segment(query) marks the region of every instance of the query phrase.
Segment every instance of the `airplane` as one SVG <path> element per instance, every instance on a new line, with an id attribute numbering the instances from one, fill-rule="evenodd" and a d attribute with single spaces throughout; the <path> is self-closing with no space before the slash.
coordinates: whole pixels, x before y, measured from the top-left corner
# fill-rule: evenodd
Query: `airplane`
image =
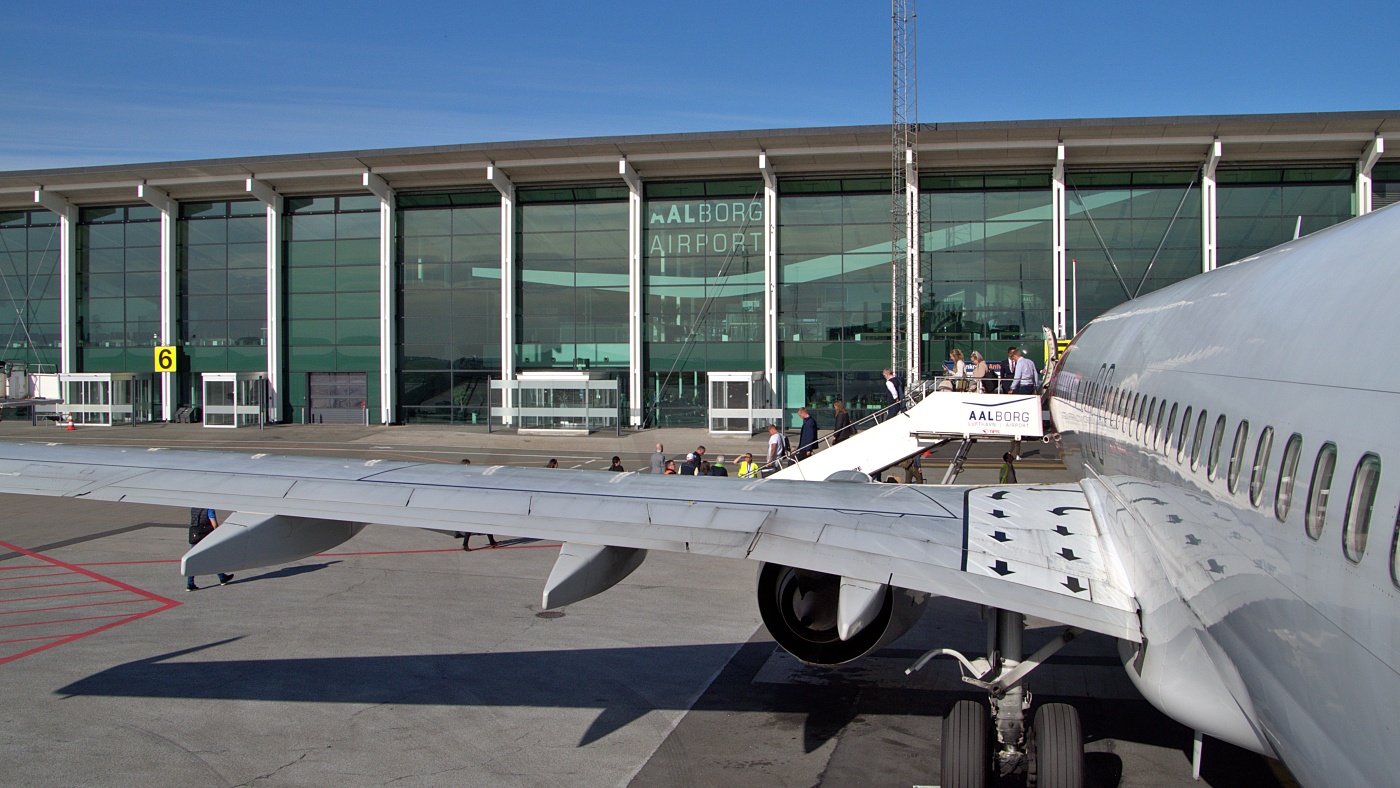
<path id="1" fill-rule="evenodd" d="M 840 665 L 880 648 L 909 630 L 934 594 L 987 606 L 989 654 L 971 656 L 940 648 L 918 660 L 950 656 L 988 700 L 956 702 L 943 724 L 942 786 L 983 786 L 998 774 L 1020 773 L 1042 788 L 1083 785 L 1083 742 L 1073 705 L 1033 702 L 1026 680 L 1056 650 L 1086 630 L 1116 638 L 1127 675 L 1151 704 L 1196 732 L 1195 770 L 1207 735 L 1281 760 L 1302 785 L 1395 785 L 1386 749 L 1396 741 L 1400 701 L 1400 473 L 1381 474 L 1400 437 L 1395 420 L 1400 367 L 1364 345 L 1400 334 L 1400 279 L 1390 274 L 1400 257 L 1400 208 L 1393 205 L 1125 303 L 1086 325 L 1048 373 L 1045 396 L 1066 463 L 1079 483 L 1004 486 L 872 484 L 866 474 L 838 472 L 825 481 L 695 479 L 683 484 L 650 475 L 19 443 L 0 445 L 0 492 L 213 508 L 237 512 L 181 560 L 185 576 L 232 572 L 306 558 L 348 540 L 368 523 L 529 536 L 563 543 L 542 595 L 545 608 L 561 606 L 598 594 L 628 576 L 652 549 L 759 560 L 757 597 L 761 617 L 777 643 L 808 664 Z M 1064 631 L 1033 655 L 1022 653 L 1026 614 L 1061 623 Z"/>

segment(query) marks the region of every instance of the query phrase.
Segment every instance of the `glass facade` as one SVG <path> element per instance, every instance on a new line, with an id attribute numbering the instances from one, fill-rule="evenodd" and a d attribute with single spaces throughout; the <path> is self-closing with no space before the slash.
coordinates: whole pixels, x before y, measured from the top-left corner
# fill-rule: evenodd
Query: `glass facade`
<path id="1" fill-rule="evenodd" d="M 1375 165 L 1372 171 L 1372 204 L 1373 210 L 1393 204 L 1400 201 L 1400 162 Z"/>
<path id="2" fill-rule="evenodd" d="M 620 185 L 568 188 L 518 189 L 517 219 L 516 362 L 519 369 L 628 369 L 629 362 L 628 295 L 628 191 Z"/>
<path id="3" fill-rule="evenodd" d="M 291 198 L 286 200 L 285 234 L 287 371 L 288 403 L 294 411 L 308 406 L 309 373 L 367 373 L 367 407 L 372 411 L 379 407 L 379 329 L 379 199 L 371 195 L 333 197 Z"/>
<path id="4" fill-rule="evenodd" d="M 1306 235 L 1346 220 L 1353 216 L 1354 170 L 1347 166 L 1303 169 L 1227 169 L 1222 167 L 1218 172 L 1217 214 L 1218 264 L 1224 265 L 1288 241 L 1297 234 Z"/>
<path id="5" fill-rule="evenodd" d="M 1034 174 L 958 175 L 925 176 L 920 179 L 920 203 L 923 234 L 921 247 L 924 287 L 922 311 L 923 363 L 926 374 L 939 374 L 952 349 L 960 349 L 966 358 L 976 349 L 990 361 L 1004 359 L 1007 345 L 1018 344 L 1043 368 L 1041 326 L 1053 325 L 1052 198 L 1049 173 Z"/>
<path id="6" fill-rule="evenodd" d="M 1157 171 L 1153 172 L 1071 172 L 1066 174 L 1066 276 L 1077 281 L 1077 325 L 1081 327 L 1102 313 L 1123 302 L 1202 272 L 1200 183 L 1196 171 Z M 1067 328 L 1073 331 L 1076 296 L 1072 282 L 1066 289 Z"/>
<path id="7" fill-rule="evenodd" d="M 883 404 L 881 370 L 890 365 L 891 297 L 891 203 L 889 178 L 849 178 L 843 179 L 784 180 L 779 183 L 778 237 L 778 346 L 785 408 L 812 408 L 820 424 L 831 425 L 831 404 L 843 398 L 854 419 Z"/>
<path id="8" fill-rule="evenodd" d="M 644 286 L 644 357 L 648 420 L 660 426 L 705 427 L 705 371 L 761 371 L 764 360 L 764 200 L 762 180 L 735 181 L 645 184 L 643 212 Z"/>
<path id="9" fill-rule="evenodd" d="M 0 212 L 0 306 L 0 334 L 4 340 L 0 360 L 25 363 L 53 372 L 59 364 L 61 336 L 61 245 L 59 216 L 47 211 L 20 211 L 16 212 Z"/>
<path id="10" fill-rule="evenodd" d="M 158 343 L 160 307 L 160 213 L 154 206 L 85 208 L 80 211 L 75 262 L 77 305 L 78 372 L 151 372 L 153 365 L 153 349 Z"/>
<path id="11" fill-rule="evenodd" d="M 399 338 L 400 346 L 399 402 L 406 420 L 485 423 L 490 379 L 501 377 L 500 316 L 501 290 L 500 195 L 494 191 L 398 196 L 398 225 Z"/>
<path id="12" fill-rule="evenodd" d="M 180 367 L 177 395 L 181 402 L 199 403 L 201 399 L 201 373 L 266 370 L 266 210 L 261 202 L 236 202 L 181 203 L 178 232 L 177 283 L 179 340 L 185 357 Z"/>

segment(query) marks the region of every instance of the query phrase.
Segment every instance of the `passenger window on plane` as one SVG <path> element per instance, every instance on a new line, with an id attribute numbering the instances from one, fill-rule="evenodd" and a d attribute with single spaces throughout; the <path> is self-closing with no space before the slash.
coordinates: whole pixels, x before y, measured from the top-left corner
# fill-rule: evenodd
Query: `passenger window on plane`
<path id="1" fill-rule="evenodd" d="M 1180 429 L 1176 436 L 1176 459 L 1178 463 L 1183 462 L 1187 436 L 1191 422 L 1193 410 L 1189 405 L 1183 415 L 1183 419 L 1181 423 Z"/>
<path id="2" fill-rule="evenodd" d="M 1267 465 L 1271 451 L 1274 429 L 1270 426 L 1262 430 L 1253 463 L 1249 494 L 1251 505 L 1258 507 L 1261 501 L 1263 489 L 1266 481 Z"/>
<path id="3" fill-rule="evenodd" d="M 1207 461 L 1207 476 L 1210 481 L 1214 481 L 1217 476 L 1220 452 L 1226 427 L 1226 416 L 1220 415 L 1217 420 L 1213 433 Z"/>
<path id="4" fill-rule="evenodd" d="M 1136 433 L 1137 437 L 1140 441 L 1144 439 L 1146 430 L 1146 420 L 1149 416 L 1147 409 L 1148 407 L 1148 398 L 1144 395 L 1138 397 L 1138 404 L 1136 422 Z"/>
<path id="5" fill-rule="evenodd" d="M 1163 400 L 1159 409 L 1158 408 L 1157 423 L 1154 432 L 1154 439 L 1153 443 L 1154 447 L 1159 447 L 1165 449 L 1164 443 L 1170 433 L 1171 425 L 1166 423 L 1166 417 L 1167 409 L 1165 400 Z M 1175 411 L 1174 407 L 1172 412 L 1174 420 Z M 1163 430 L 1165 425 L 1166 431 Z"/>
<path id="6" fill-rule="evenodd" d="M 1365 552 L 1369 534 L 1369 526 L 1380 475 L 1381 463 L 1377 455 L 1368 453 L 1361 459 L 1354 474 L 1344 522 L 1343 539 L 1344 552 L 1348 560 L 1359 564 Z"/>
<path id="7" fill-rule="evenodd" d="M 1198 467 L 1200 458 L 1202 451 L 1205 433 L 1208 417 L 1208 413 L 1203 410 L 1199 416 L 1194 433 L 1190 454 L 1190 467 L 1194 472 Z"/>
<path id="8" fill-rule="evenodd" d="M 1393 584 L 1400 588 L 1400 514 L 1398 514 L 1390 554 L 1390 571 Z"/>
<path id="9" fill-rule="evenodd" d="M 1249 423 L 1243 419 L 1239 424 L 1232 448 L 1227 475 L 1227 486 L 1230 493 L 1235 494 L 1238 488 L 1238 482 L 1243 463 L 1249 431 Z"/>
<path id="10" fill-rule="evenodd" d="M 1275 508 L 1276 518 L 1281 522 L 1286 522 L 1291 505 L 1291 499 L 1301 454 L 1302 442 L 1302 436 L 1295 433 L 1290 438 L 1285 448 L 1280 468 L 1276 494 Z"/>
<path id="11" fill-rule="evenodd" d="M 1324 526 L 1337 457 L 1337 450 L 1335 444 L 1327 443 L 1320 449 L 1316 459 L 1310 483 L 1305 519 L 1305 530 L 1309 537 L 1315 540 L 1320 539 Z"/>

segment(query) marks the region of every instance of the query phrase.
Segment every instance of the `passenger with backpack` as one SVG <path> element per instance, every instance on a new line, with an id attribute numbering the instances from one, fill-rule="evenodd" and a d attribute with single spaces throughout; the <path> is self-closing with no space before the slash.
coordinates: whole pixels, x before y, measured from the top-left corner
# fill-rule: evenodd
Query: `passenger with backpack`
<path id="1" fill-rule="evenodd" d="M 215 510 L 204 508 L 191 508 L 188 540 L 190 545 L 198 544 L 218 527 Z M 219 585 L 226 585 L 235 578 L 232 574 L 218 573 Z M 195 582 L 195 576 L 187 576 L 186 591 L 195 591 L 199 589 Z"/>

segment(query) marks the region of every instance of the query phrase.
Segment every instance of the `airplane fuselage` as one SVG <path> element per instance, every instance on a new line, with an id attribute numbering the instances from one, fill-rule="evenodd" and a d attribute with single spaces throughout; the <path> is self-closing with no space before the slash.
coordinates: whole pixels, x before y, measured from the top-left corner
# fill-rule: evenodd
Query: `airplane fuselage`
<path id="1" fill-rule="evenodd" d="M 1396 740 L 1400 701 L 1400 529 L 1400 457 L 1396 457 L 1400 367 L 1390 362 L 1388 345 L 1400 330 L 1400 208 L 1338 226 L 1126 304 L 1090 324 L 1072 344 L 1051 384 L 1051 411 L 1069 467 L 1104 496 L 1101 507 L 1138 597 L 1146 646 L 1123 651 L 1130 674 L 1153 703 L 1194 729 L 1280 757 L 1305 785 L 1395 785 L 1386 749 Z"/>

